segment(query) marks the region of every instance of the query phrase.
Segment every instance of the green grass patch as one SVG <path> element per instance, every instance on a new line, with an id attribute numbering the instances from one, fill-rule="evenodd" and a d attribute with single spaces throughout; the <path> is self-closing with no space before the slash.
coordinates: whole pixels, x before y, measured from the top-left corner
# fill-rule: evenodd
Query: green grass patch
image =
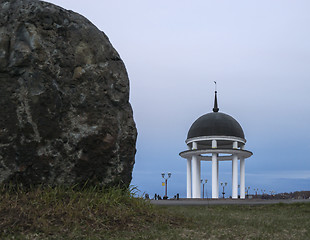
<path id="1" fill-rule="evenodd" d="M 106 189 L 91 187 L 80 188 L 70 187 L 38 187 L 30 189 L 18 189 L 3 185 L 0 189 L 0 239 L 310 239 L 310 203 L 262 205 L 252 206 L 239 205 L 201 206 L 153 206 L 147 201 L 136 197 L 133 189 L 110 188 Z"/>

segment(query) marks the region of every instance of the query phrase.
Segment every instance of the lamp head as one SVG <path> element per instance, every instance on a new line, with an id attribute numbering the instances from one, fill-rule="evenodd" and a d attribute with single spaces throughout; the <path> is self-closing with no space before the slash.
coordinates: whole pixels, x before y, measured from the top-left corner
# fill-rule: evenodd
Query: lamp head
<path id="1" fill-rule="evenodd" d="M 165 177 L 165 173 L 161 173 L 163 179 Z"/>
<path id="2" fill-rule="evenodd" d="M 170 178 L 172 174 L 170 173 L 172 172 L 168 172 L 168 177 Z"/>

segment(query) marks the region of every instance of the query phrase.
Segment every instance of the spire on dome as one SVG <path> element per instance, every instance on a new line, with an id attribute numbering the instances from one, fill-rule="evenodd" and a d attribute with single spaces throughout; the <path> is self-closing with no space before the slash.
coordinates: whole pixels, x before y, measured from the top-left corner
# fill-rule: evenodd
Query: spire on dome
<path id="1" fill-rule="evenodd" d="M 216 85 L 216 81 L 214 81 L 215 85 L 215 94 L 214 105 L 213 112 L 218 112 L 219 110 L 217 100 L 217 94 Z"/>

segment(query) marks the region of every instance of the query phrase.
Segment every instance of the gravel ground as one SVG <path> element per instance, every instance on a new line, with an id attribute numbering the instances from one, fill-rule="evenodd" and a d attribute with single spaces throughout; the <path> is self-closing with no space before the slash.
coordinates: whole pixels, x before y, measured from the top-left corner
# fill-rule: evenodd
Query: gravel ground
<path id="1" fill-rule="evenodd" d="M 150 200 L 151 203 L 155 205 L 172 206 L 184 206 L 189 205 L 187 206 L 212 205 L 253 205 L 270 204 L 283 203 L 287 203 L 310 202 L 310 199 L 269 199 L 271 200 L 263 199 L 242 199 L 244 200 L 238 199 L 187 199 L 182 199 L 178 200 Z"/>

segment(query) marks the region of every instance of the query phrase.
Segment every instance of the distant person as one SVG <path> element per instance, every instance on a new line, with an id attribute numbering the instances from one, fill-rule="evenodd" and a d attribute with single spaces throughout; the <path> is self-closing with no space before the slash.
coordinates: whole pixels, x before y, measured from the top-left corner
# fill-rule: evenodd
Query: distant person
<path id="1" fill-rule="evenodd" d="M 146 193 L 145 195 L 145 199 L 149 199 L 149 194 Z"/>
<path id="2" fill-rule="evenodd" d="M 157 200 L 157 194 L 155 193 L 154 199 Z"/>

